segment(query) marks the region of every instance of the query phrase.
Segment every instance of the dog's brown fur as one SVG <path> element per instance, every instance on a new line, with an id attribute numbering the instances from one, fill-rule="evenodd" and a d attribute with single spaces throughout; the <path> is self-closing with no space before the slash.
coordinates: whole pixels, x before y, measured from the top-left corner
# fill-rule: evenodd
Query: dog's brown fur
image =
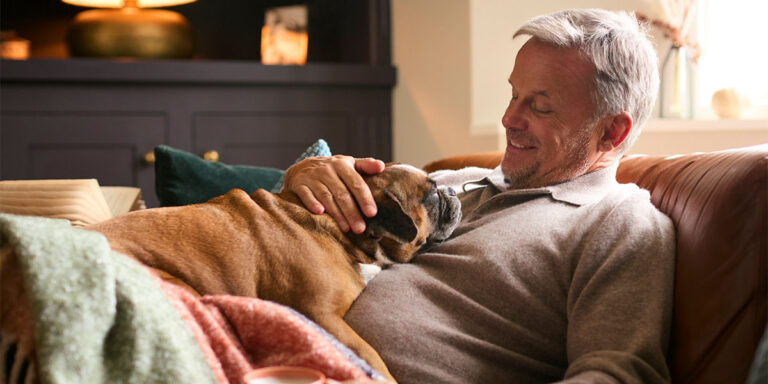
<path id="1" fill-rule="evenodd" d="M 342 232 L 330 215 L 315 215 L 305 209 L 294 193 L 284 191 L 279 196 L 260 189 L 250 195 L 236 189 L 203 204 L 152 209 L 133 212 L 87 228 L 104 233 L 112 248 L 166 274 L 166 278 L 179 280 L 200 294 L 227 294 L 262 298 L 290 306 L 312 319 L 371 364 L 374 369 L 391 378 L 381 358 L 366 342 L 343 321 L 343 317 L 364 286 L 357 263 L 373 263 L 388 260 L 406 263 L 437 227 L 424 205 L 424 196 L 434 191 L 435 185 L 424 173 L 389 165 L 382 174 L 366 178 L 379 208 L 377 216 L 369 221 L 366 232 L 360 235 Z M 442 194 L 441 199 L 456 199 Z"/>

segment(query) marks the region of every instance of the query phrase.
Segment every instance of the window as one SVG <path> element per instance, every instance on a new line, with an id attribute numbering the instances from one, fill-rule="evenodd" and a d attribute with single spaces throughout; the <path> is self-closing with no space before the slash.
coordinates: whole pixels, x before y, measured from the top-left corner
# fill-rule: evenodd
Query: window
<path id="1" fill-rule="evenodd" d="M 697 0 L 698 25 L 697 34 L 702 50 L 697 69 L 696 116 L 704 118 L 714 116 L 710 106 L 712 94 L 718 89 L 734 88 L 751 100 L 751 106 L 742 117 L 749 118 L 768 118 L 768 47 L 768 23 L 765 19 L 768 14 L 768 1 L 762 0 Z"/>

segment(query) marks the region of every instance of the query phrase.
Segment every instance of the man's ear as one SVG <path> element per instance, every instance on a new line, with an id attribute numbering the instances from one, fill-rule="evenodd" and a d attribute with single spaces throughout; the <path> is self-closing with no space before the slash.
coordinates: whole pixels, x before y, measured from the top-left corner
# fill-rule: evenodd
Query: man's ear
<path id="1" fill-rule="evenodd" d="M 366 232 L 370 237 L 380 238 L 390 234 L 403 243 L 409 243 L 416 238 L 418 230 L 416 225 L 411 217 L 407 215 L 398 199 L 388 190 L 383 190 L 384 197 L 383 201 L 377 201 L 378 213 L 374 217 L 367 219 L 366 228 Z"/>
<path id="2" fill-rule="evenodd" d="M 626 111 L 624 111 L 619 114 L 615 115 L 606 122 L 604 132 L 599 145 L 600 149 L 607 152 L 616 148 L 626 139 L 633 126 L 633 122 L 631 114 Z"/>

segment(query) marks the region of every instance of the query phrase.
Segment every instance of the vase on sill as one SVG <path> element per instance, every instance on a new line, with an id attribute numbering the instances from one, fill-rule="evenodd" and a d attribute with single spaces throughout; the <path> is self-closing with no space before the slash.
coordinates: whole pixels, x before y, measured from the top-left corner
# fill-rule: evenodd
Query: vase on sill
<path id="1" fill-rule="evenodd" d="M 694 66 L 688 55 L 686 47 L 674 44 L 671 47 L 662 64 L 661 70 L 659 100 L 660 108 L 660 117 L 665 118 L 674 118 L 687 119 L 693 117 L 693 86 Z"/>

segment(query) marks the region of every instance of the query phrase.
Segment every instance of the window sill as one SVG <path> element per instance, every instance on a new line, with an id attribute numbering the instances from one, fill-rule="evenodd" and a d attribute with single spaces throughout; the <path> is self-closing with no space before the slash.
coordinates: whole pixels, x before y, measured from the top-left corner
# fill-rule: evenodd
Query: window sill
<path id="1" fill-rule="evenodd" d="M 694 131 L 698 132 L 705 131 L 763 131 L 768 132 L 768 119 L 675 119 L 655 118 L 649 120 L 643 129 L 644 132 L 689 132 Z"/>
<path id="2" fill-rule="evenodd" d="M 644 128 L 642 133 L 629 152 L 633 154 L 667 155 L 697 152 L 707 152 L 762 144 L 768 142 L 768 119 L 752 120 L 746 120 L 727 119 L 713 120 L 651 119 Z"/>

